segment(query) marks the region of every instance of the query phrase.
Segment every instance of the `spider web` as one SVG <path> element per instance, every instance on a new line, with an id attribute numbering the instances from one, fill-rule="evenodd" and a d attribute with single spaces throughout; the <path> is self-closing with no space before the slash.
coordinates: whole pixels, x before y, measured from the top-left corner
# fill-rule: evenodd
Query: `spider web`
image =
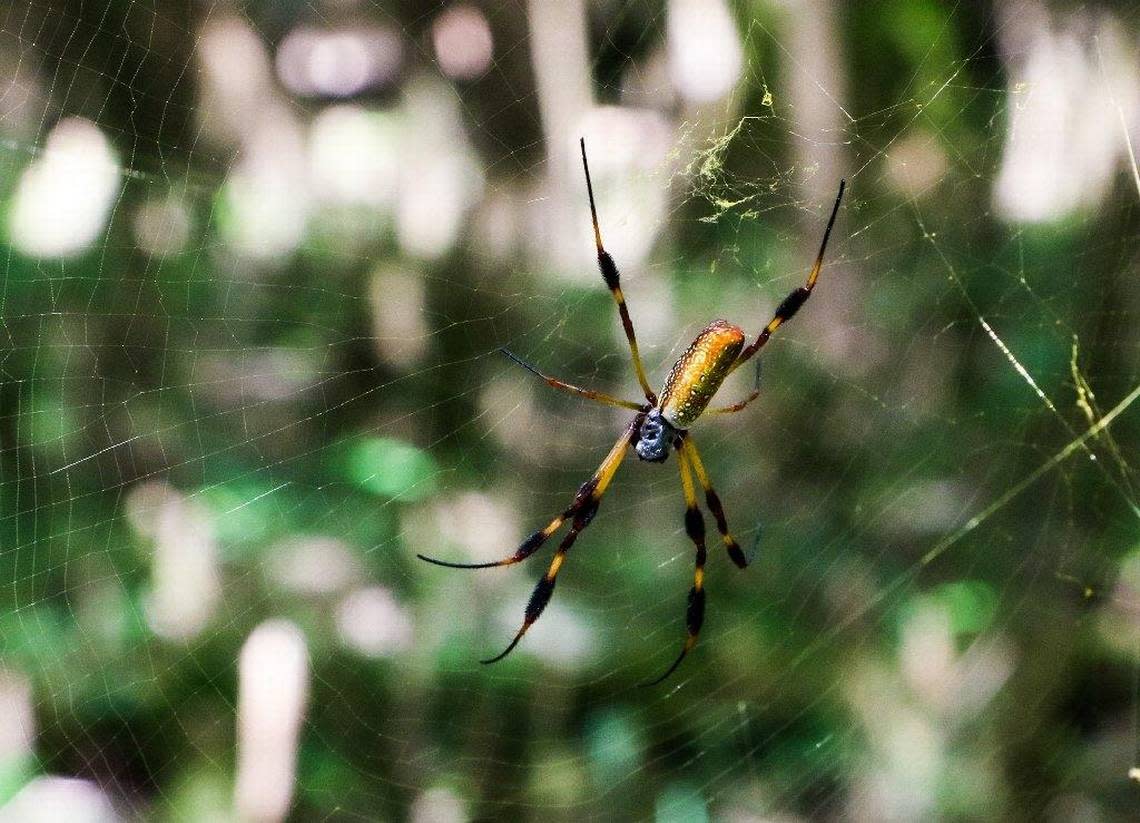
<path id="1" fill-rule="evenodd" d="M 4 210 L 0 337 L 0 799 L 14 819 L 70 817 L 489 819 L 532 817 L 686 820 L 1132 817 L 1140 778 L 1140 552 L 1136 536 L 1137 256 L 1140 16 L 1129 5 L 760 3 L 533 3 L 517 7 L 361 2 L 215 4 L 12 2 L 0 12 L 0 173 Z M 692 431 L 751 566 L 742 573 L 711 547 L 702 640 L 670 681 L 642 690 L 680 648 L 692 564 L 676 467 L 627 461 L 567 560 L 551 605 L 512 655 L 491 668 L 476 662 L 506 647 L 550 552 L 514 568 L 466 573 L 419 564 L 416 552 L 472 563 L 500 558 L 569 503 L 629 416 L 553 392 L 497 354 L 505 346 L 554 376 L 632 399 L 640 397 L 615 309 L 595 269 L 577 137 L 586 136 L 605 242 L 618 262 L 645 363 L 656 383 L 706 322 L 723 316 L 755 334 L 809 270 L 840 176 L 849 188 L 814 297 L 762 352 L 761 397 L 742 413 L 700 422 Z M 748 394 L 753 372 L 742 368 L 719 395 L 727 404 Z"/>

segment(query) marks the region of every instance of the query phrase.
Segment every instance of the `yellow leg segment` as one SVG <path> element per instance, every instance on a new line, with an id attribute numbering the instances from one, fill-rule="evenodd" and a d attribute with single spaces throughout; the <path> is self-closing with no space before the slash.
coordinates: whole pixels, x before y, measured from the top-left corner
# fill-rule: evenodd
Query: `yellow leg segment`
<path id="1" fill-rule="evenodd" d="M 732 369 L 734 369 L 745 363 L 761 348 L 766 344 L 772 335 L 783 323 L 791 318 L 807 300 L 815 285 L 821 270 L 828 241 L 837 217 L 838 210 L 845 190 L 845 180 L 841 180 L 837 196 L 817 256 L 804 286 L 794 289 L 778 306 L 773 317 L 759 335 L 756 340 L 742 351 Z"/>
<path id="2" fill-rule="evenodd" d="M 746 557 L 735 539 L 730 532 L 722 504 L 701 461 L 695 442 L 690 434 L 684 440 L 681 451 L 687 458 L 696 474 L 705 494 L 706 504 L 709 510 L 713 515 L 721 538 L 729 557 L 739 568 L 745 568 L 748 564 Z"/>
<path id="3" fill-rule="evenodd" d="M 703 622 L 705 605 L 704 568 L 707 558 L 704 521 L 697 504 L 697 499 L 690 471 L 690 461 L 683 444 L 677 452 L 679 469 L 686 507 L 685 518 L 686 531 L 695 548 L 694 584 L 689 593 L 686 614 L 686 638 L 680 653 L 668 669 L 660 677 L 642 685 L 647 686 L 656 685 L 670 676 L 696 644 Z"/>
<path id="4" fill-rule="evenodd" d="M 557 576 L 564 563 L 566 555 L 580 534 L 589 524 L 597 512 L 603 495 L 614 477 L 635 437 L 644 415 L 639 414 L 629 424 L 593 476 L 580 487 L 574 501 L 562 518 L 573 517 L 572 525 L 560 544 L 543 578 L 538 581 L 527 604 L 522 625 L 506 649 L 495 657 L 480 661 L 485 664 L 494 663 L 504 658 L 514 649 L 533 623 L 539 618 L 549 602 L 553 593 Z"/>
<path id="5" fill-rule="evenodd" d="M 637 378 L 649 403 L 656 406 L 657 398 L 649 384 L 640 356 L 632 322 L 620 285 L 620 276 L 615 263 L 603 245 L 583 138 L 580 143 L 583 165 L 586 179 L 598 260 L 599 269 L 616 303 L 631 352 L 632 361 Z"/>

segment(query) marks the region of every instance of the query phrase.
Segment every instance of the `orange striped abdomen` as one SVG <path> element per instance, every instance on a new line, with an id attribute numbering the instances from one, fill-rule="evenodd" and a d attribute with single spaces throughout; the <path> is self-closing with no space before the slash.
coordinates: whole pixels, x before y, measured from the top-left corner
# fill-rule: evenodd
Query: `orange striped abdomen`
<path id="1" fill-rule="evenodd" d="M 661 394 L 659 405 L 661 416 L 675 428 L 683 430 L 692 425 L 703 412 L 731 370 L 745 342 L 745 335 L 740 328 L 724 320 L 716 320 L 705 328 L 673 366 Z"/>

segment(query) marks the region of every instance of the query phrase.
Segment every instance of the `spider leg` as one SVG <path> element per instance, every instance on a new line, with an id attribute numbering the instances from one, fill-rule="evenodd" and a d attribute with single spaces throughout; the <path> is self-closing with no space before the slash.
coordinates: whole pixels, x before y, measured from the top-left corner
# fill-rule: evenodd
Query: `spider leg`
<path id="1" fill-rule="evenodd" d="M 547 526 L 534 532 L 523 541 L 512 555 L 497 561 L 478 563 L 459 563 L 441 560 L 422 554 L 416 555 L 419 559 L 438 566 L 460 569 L 481 569 L 512 565 L 523 561 L 533 554 L 559 529 L 566 519 L 573 515 L 575 510 L 576 498 L 574 504 L 561 514 L 552 519 Z"/>
<path id="2" fill-rule="evenodd" d="M 819 251 L 805 285 L 794 290 L 779 304 L 772 319 L 760 333 L 755 341 L 744 349 L 733 366 L 733 370 L 746 362 L 761 348 L 767 343 L 771 336 L 783 323 L 792 318 L 810 296 L 821 269 L 827 244 L 836 219 L 845 188 L 845 180 L 841 180 L 836 200 L 827 225 Z"/>
<path id="3" fill-rule="evenodd" d="M 423 554 L 415 555 L 420 559 L 432 564 L 449 568 L 468 569 L 481 569 L 513 565 L 526 559 L 536 552 L 567 520 L 592 506 L 595 513 L 601 496 L 624 456 L 624 445 L 633 441 L 644 415 L 638 414 L 623 432 L 622 436 L 591 478 L 580 486 L 571 504 L 544 527 L 534 532 L 523 541 L 512 555 L 499 560 L 481 563 L 458 563 L 440 560 Z M 622 447 L 615 463 L 611 466 L 620 447 Z"/>
<path id="4" fill-rule="evenodd" d="M 689 461 L 704 491 L 707 507 L 712 514 L 716 522 L 718 530 L 730 559 L 740 568 L 747 568 L 748 561 L 739 545 L 730 532 L 727 523 L 723 507 L 699 456 L 695 442 L 690 435 L 683 440 L 681 449 Z"/>
<path id="5" fill-rule="evenodd" d="M 738 412 L 744 409 L 759 396 L 760 391 L 757 389 L 752 392 L 743 400 L 727 406 L 709 409 L 706 410 L 705 414 L 729 414 Z"/>
<path id="6" fill-rule="evenodd" d="M 592 521 L 600 505 L 601 499 L 617 471 L 629 447 L 636 437 L 643 415 L 639 414 L 629 424 L 592 477 L 582 485 L 569 509 L 559 518 L 555 519 L 559 524 L 568 517 L 573 516 L 572 525 L 560 544 L 543 578 L 538 581 L 526 606 L 523 624 L 505 650 L 499 655 L 479 662 L 486 664 L 495 663 L 507 656 L 541 615 L 551 598 L 557 577 L 567 554 L 579 535 Z M 535 534 L 553 533 L 557 528 L 552 520 L 552 525 Z"/>
<path id="7" fill-rule="evenodd" d="M 646 404 L 623 400 L 604 393 L 575 386 L 542 373 L 537 368 L 514 354 L 505 348 L 500 348 L 501 352 L 512 361 L 543 380 L 551 387 L 574 394 L 601 404 L 638 411 L 644 411 L 648 408 Z"/>
<path id="8" fill-rule="evenodd" d="M 727 406 L 708 409 L 703 413 L 707 414 L 728 414 L 738 412 L 744 409 L 760 395 L 760 384 L 762 359 L 757 361 L 756 372 L 753 391 L 743 400 Z"/>
<path id="9" fill-rule="evenodd" d="M 584 142 L 584 138 L 580 138 L 580 146 L 586 179 L 592 220 L 595 237 L 599 270 L 617 305 L 624 331 L 628 341 L 637 378 L 649 403 L 654 406 L 657 402 L 657 397 L 649 385 L 644 367 L 641 360 L 633 326 L 620 285 L 620 277 L 619 272 L 612 258 L 604 248 L 600 231 Z"/>
<path id="10" fill-rule="evenodd" d="M 641 685 L 646 687 L 659 684 L 673 673 L 696 643 L 703 622 L 705 605 L 704 578 L 704 568 L 707 557 L 704 520 L 698 506 L 689 464 L 689 455 L 683 446 L 676 451 L 686 506 L 685 519 L 686 532 L 695 546 L 695 559 L 694 582 L 688 596 L 686 615 L 686 639 L 678 656 L 665 672 L 657 678 Z"/>
<path id="11" fill-rule="evenodd" d="M 537 583 L 526 606 L 523 623 L 505 650 L 492 658 L 481 660 L 481 664 L 492 664 L 505 658 L 517 645 L 533 623 L 539 618 L 551 599 L 558 572 L 563 564 L 566 554 L 575 541 L 578 535 L 588 524 L 590 516 L 576 516 L 571 528 L 561 543 L 545 575 Z"/>

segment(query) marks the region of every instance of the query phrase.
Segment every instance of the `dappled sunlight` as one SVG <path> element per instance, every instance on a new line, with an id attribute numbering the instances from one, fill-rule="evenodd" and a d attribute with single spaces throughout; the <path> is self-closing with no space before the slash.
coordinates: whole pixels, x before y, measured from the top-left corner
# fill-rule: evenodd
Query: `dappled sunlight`
<path id="1" fill-rule="evenodd" d="M 74 118 L 61 121 L 46 138 L 42 155 L 25 169 L 17 187 L 8 215 L 8 232 L 15 247 L 26 254 L 47 258 L 71 256 L 86 251 L 102 233 L 119 192 L 120 174 L 117 158 L 107 138 L 95 124 L 85 120 Z"/>
<path id="2" fill-rule="evenodd" d="M 449 7 L 437 16 L 432 24 L 432 40 L 435 53 L 441 69 L 446 76 L 456 80 L 473 80 L 484 74 L 490 67 L 493 55 L 493 39 L 491 30 L 486 18 L 477 7 L 461 3 Z"/>
<path id="3" fill-rule="evenodd" d="M 1115 174 L 1129 159 L 1125 135 L 1140 132 L 1140 79 L 1136 72 L 1140 46 L 1129 42 L 1113 18 L 1081 12 L 1053 17 L 1046 6 L 1036 0 L 1013 0 L 1003 5 L 1005 17 L 1001 36 L 1010 70 L 1010 118 L 1002 164 L 995 186 L 995 204 L 1007 219 L 1034 222 L 1055 220 L 1077 209 L 1093 207 L 1104 199 Z"/>
<path id="4" fill-rule="evenodd" d="M 336 622 L 339 635 L 343 643 L 352 650 L 367 657 L 380 657 L 397 655 L 408 652 L 413 646 L 415 631 L 414 621 L 408 610 L 402 607 L 388 589 L 376 586 L 359 589 L 350 592 L 338 603 L 336 611 Z"/>
<path id="5" fill-rule="evenodd" d="M 669 73 L 676 89 L 685 100 L 695 104 L 707 104 L 722 98 L 733 89 L 740 77 L 743 63 L 743 53 L 738 32 L 727 5 L 721 0 L 669 0 L 667 12 L 669 55 Z"/>
<path id="6" fill-rule="evenodd" d="M 170 639 L 186 641 L 201 632 L 214 614 L 221 595 L 216 540 L 208 513 L 195 501 L 186 500 L 178 491 L 161 482 L 135 485 L 126 501 L 127 515 L 136 532 L 153 546 L 150 589 L 145 608 L 148 622 L 154 631 Z"/>
<path id="7" fill-rule="evenodd" d="M 0 14 L 0 601 L 0 820 L 622 820 L 709 821 L 1131 819 L 1140 775 L 1140 576 L 1137 415 L 1140 32 L 1125 5 L 1011 0 L 991 4 L 574 0 L 198 4 L 12 1 Z"/>
<path id="8" fill-rule="evenodd" d="M 26 677 L 15 671 L 0 669 L 0 714 L 5 720 L 0 726 L 0 762 L 15 767 L 32 755 L 36 734 L 34 708 L 32 701 L 32 685 Z"/>
<path id="9" fill-rule="evenodd" d="M 391 84 L 402 66 L 405 44 L 398 32 L 384 26 L 365 26 L 336 29 L 323 29 L 301 26 L 290 32 L 280 44 L 276 53 L 276 72 L 283 86 L 293 94 L 318 97 L 349 97 Z"/>
<path id="10" fill-rule="evenodd" d="M 27 823 L 51 823 L 62 820 L 81 821 L 85 823 L 112 823 L 120 819 L 106 795 L 91 781 L 54 776 L 37 777 L 23 787 L 0 811 L 5 819 Z"/>
<path id="11" fill-rule="evenodd" d="M 304 638 L 297 626 L 282 620 L 271 620 L 261 624 L 252 632 L 242 647 L 238 665 L 237 746 L 235 809 L 241 818 L 260 821 L 280 820 L 286 816 L 293 795 L 299 735 L 309 693 L 308 654 Z"/>

